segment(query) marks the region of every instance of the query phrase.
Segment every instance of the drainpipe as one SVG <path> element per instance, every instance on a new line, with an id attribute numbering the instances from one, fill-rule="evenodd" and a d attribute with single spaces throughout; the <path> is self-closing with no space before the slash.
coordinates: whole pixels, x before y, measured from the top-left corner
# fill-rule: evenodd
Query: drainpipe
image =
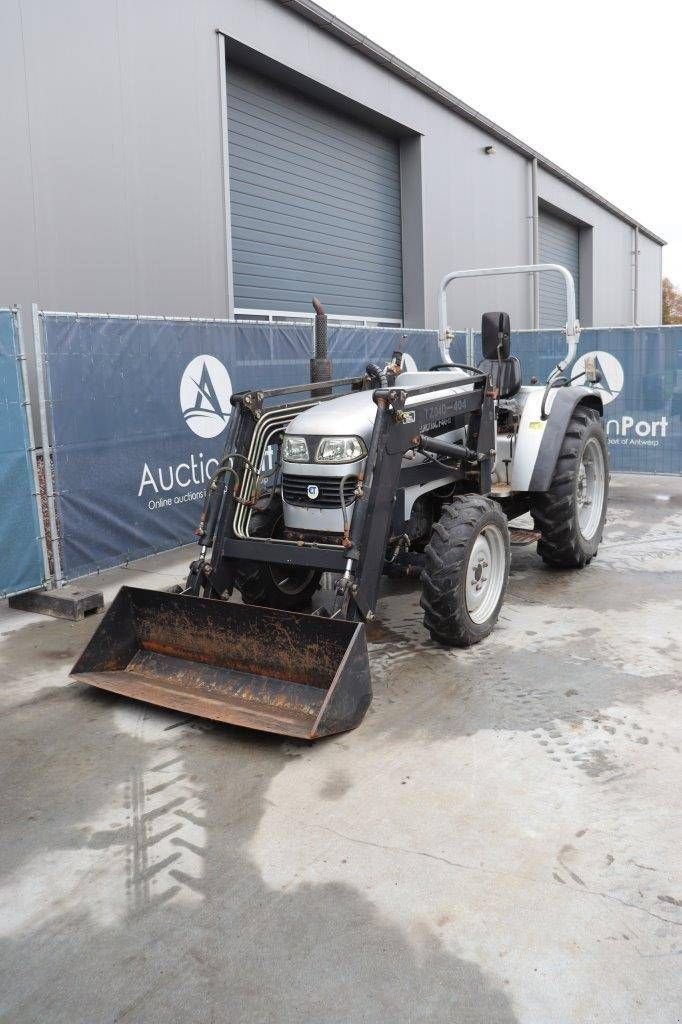
<path id="1" fill-rule="evenodd" d="M 637 327 L 639 320 L 639 257 L 640 253 L 639 248 L 639 227 L 635 225 L 633 229 L 634 237 L 633 264 L 633 280 L 632 303 L 632 315 L 633 325 Z"/>
<path id="2" fill-rule="evenodd" d="M 539 214 L 537 172 L 538 168 L 537 158 L 534 157 L 531 162 L 531 191 L 532 213 L 532 264 L 540 264 L 539 243 Z M 538 330 L 540 326 L 539 303 L 539 274 L 532 274 L 533 321 L 533 328 Z"/>

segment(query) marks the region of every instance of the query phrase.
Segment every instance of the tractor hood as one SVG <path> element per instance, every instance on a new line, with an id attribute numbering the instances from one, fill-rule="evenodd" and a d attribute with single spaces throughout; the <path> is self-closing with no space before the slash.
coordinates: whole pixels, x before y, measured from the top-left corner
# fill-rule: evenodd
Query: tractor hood
<path id="1" fill-rule="evenodd" d="M 337 436 L 344 435 L 361 437 L 368 447 L 371 439 L 377 408 L 373 398 L 373 390 L 366 390 L 345 395 L 323 402 L 301 413 L 290 422 L 286 429 L 286 434 L 309 436 Z M 450 371 L 442 371 L 404 372 L 396 378 L 395 387 L 415 387 L 435 383 L 441 384 L 449 375 L 456 384 L 469 379 L 469 375 L 458 367 Z"/>
<path id="2" fill-rule="evenodd" d="M 368 447 L 371 438 L 377 407 L 373 400 L 373 391 L 367 390 L 346 395 L 324 402 L 302 412 L 289 423 L 286 429 L 286 434 L 307 436 L 344 435 L 361 437 Z"/>

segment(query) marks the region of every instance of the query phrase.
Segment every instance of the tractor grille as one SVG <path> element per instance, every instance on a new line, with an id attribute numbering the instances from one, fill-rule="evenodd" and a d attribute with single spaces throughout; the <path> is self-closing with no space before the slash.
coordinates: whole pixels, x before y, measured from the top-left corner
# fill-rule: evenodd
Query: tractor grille
<path id="1" fill-rule="evenodd" d="M 283 474 L 283 498 L 289 504 L 322 508 L 341 508 L 340 491 L 341 477 L 318 477 Z M 354 500 L 354 491 L 358 481 L 358 477 L 349 477 L 344 484 L 344 502 L 348 507 Z M 308 497 L 308 485 L 316 486 L 319 492 L 316 498 Z"/>

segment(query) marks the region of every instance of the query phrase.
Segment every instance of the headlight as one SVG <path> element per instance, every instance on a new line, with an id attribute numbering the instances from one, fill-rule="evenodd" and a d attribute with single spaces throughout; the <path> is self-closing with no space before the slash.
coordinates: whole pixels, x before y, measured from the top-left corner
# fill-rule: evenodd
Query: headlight
<path id="1" fill-rule="evenodd" d="M 315 458 L 318 463 L 347 463 L 355 461 L 365 456 L 367 452 L 365 445 L 361 438 L 352 436 L 330 437 L 322 438 L 318 446 Z"/>
<path id="2" fill-rule="evenodd" d="M 310 462 L 308 447 L 305 437 L 285 435 L 282 448 L 282 457 L 283 461 L 292 462 Z"/>

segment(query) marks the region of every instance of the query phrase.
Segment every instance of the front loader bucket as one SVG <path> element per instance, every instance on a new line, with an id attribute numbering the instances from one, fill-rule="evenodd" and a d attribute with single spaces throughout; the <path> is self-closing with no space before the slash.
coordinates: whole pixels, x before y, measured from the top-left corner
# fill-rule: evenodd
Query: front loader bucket
<path id="1" fill-rule="evenodd" d="M 123 586 L 70 674 L 76 679 L 105 690 L 189 714 L 284 735 L 311 739 L 355 728 L 363 718 L 371 700 L 371 685 L 364 624 L 359 623 Z"/>

